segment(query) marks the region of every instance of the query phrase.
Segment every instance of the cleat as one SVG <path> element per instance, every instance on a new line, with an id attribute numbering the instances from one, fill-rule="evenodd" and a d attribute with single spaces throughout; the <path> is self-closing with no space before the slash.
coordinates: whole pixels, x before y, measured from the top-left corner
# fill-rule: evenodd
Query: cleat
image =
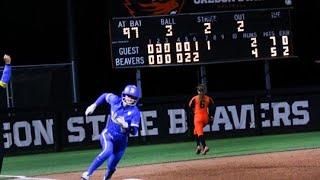
<path id="1" fill-rule="evenodd" d="M 81 180 L 89 180 L 90 179 L 87 171 L 83 173 L 81 177 Z"/>
<path id="2" fill-rule="evenodd" d="M 209 149 L 206 145 L 205 147 L 201 153 L 202 155 L 206 155 L 206 154 L 209 150 Z"/>
<path id="3" fill-rule="evenodd" d="M 197 146 L 196 150 L 196 154 L 200 154 L 201 150 L 202 150 L 200 146 Z"/>
<path id="4" fill-rule="evenodd" d="M 103 180 L 110 180 L 112 175 L 113 175 L 116 170 L 115 168 L 115 170 L 111 170 L 111 172 L 109 169 L 106 175 L 104 176 Z"/>

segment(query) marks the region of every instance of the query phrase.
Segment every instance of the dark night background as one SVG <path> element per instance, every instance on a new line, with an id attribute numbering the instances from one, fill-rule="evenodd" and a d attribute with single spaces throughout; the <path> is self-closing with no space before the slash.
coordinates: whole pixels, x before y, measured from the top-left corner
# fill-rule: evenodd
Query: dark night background
<path id="1" fill-rule="evenodd" d="M 0 7 L 0 49 L 13 56 L 13 65 L 22 65 L 56 63 L 69 62 L 67 16 L 67 1 L 59 0 L 33 0 L 29 1 L 13 0 L 0 0 Z M 74 2 L 75 12 L 75 36 L 77 52 L 80 99 L 83 102 L 91 101 L 104 91 L 120 93 L 125 84 L 135 82 L 135 69 L 116 70 L 111 68 L 109 49 L 108 22 L 109 0 L 79 0 Z M 319 45 L 320 38 L 318 33 L 320 29 L 319 13 L 320 1 L 307 1 L 297 0 L 293 15 L 294 23 L 293 31 L 295 39 L 295 49 L 298 59 L 275 60 L 270 62 L 272 88 L 290 88 L 320 86 L 320 64 L 315 63 L 316 59 L 320 60 Z M 264 62 L 248 62 L 207 65 L 208 88 L 209 92 L 220 92 L 265 89 L 264 76 Z M 143 94 L 144 97 L 167 96 L 182 94 L 194 94 L 196 85 L 199 78 L 197 65 L 188 67 L 173 67 L 145 69 L 141 69 Z"/>

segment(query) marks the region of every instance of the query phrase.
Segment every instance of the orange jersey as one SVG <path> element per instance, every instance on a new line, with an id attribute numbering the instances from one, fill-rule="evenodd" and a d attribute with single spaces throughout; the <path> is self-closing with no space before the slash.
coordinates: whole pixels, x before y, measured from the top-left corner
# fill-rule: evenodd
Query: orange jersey
<path id="1" fill-rule="evenodd" d="M 199 136 L 204 134 L 203 129 L 208 123 L 208 114 L 209 114 L 208 110 L 208 106 L 211 104 L 213 104 L 213 102 L 212 98 L 206 95 L 205 94 L 201 102 L 200 97 L 200 95 L 196 95 L 191 99 L 189 103 L 189 107 L 192 107 L 192 104 L 194 104 L 194 134 Z"/>
<path id="2" fill-rule="evenodd" d="M 208 115 L 208 107 L 209 105 L 214 103 L 212 98 L 206 95 L 204 95 L 202 102 L 200 99 L 200 95 L 197 95 L 195 96 L 191 99 L 189 103 L 189 107 L 191 107 L 194 102 L 194 113 L 195 115 L 199 114 L 204 115 Z"/>

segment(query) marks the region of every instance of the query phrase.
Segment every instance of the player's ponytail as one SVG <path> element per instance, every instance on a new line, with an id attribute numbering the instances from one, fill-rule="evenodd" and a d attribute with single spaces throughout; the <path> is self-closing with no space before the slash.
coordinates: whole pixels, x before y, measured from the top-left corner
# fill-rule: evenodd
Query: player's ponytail
<path id="1" fill-rule="evenodd" d="M 205 95 L 205 85 L 203 84 L 201 84 L 197 86 L 198 95 L 199 95 L 200 108 L 203 108 L 205 105 L 205 97 L 204 99 Z"/>

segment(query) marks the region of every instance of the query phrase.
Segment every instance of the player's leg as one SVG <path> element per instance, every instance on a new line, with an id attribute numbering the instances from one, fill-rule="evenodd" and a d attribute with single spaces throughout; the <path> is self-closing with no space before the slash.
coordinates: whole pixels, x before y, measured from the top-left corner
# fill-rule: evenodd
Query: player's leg
<path id="1" fill-rule="evenodd" d="M 89 179 L 89 178 L 97 168 L 101 166 L 106 159 L 110 157 L 110 156 L 113 152 L 113 141 L 112 143 L 110 136 L 109 138 L 105 129 L 101 134 L 100 137 L 100 141 L 102 148 L 102 152 L 95 157 L 95 158 L 89 167 L 87 171 L 83 173 L 82 178 L 83 179 Z"/>
<path id="2" fill-rule="evenodd" d="M 203 116 L 202 118 L 201 116 L 201 129 L 199 133 L 199 140 L 202 145 L 203 149 L 201 152 L 204 156 L 209 150 L 209 148 L 206 144 L 205 138 L 204 135 L 203 129 L 208 123 L 208 118 L 207 116 Z"/>
<path id="3" fill-rule="evenodd" d="M 202 149 L 200 142 L 199 136 L 198 133 L 199 129 L 200 131 L 201 125 L 199 122 L 197 117 L 195 115 L 194 120 L 194 132 L 196 143 L 196 154 L 200 154 L 200 153 Z"/>
<path id="4" fill-rule="evenodd" d="M 209 150 L 209 148 L 206 144 L 205 140 L 204 135 L 200 135 L 199 138 L 201 145 L 202 143 L 203 150 L 201 152 L 204 156 Z"/>
<path id="5" fill-rule="evenodd" d="M 199 147 L 200 147 L 200 143 L 198 135 L 195 133 L 194 136 L 195 136 L 196 146 Z"/>
<path id="6" fill-rule="evenodd" d="M 104 180 L 106 180 L 110 179 L 116 170 L 117 165 L 121 159 L 125 152 L 125 148 L 117 152 L 112 154 L 109 158 L 108 160 L 107 169 L 105 175 Z"/>

